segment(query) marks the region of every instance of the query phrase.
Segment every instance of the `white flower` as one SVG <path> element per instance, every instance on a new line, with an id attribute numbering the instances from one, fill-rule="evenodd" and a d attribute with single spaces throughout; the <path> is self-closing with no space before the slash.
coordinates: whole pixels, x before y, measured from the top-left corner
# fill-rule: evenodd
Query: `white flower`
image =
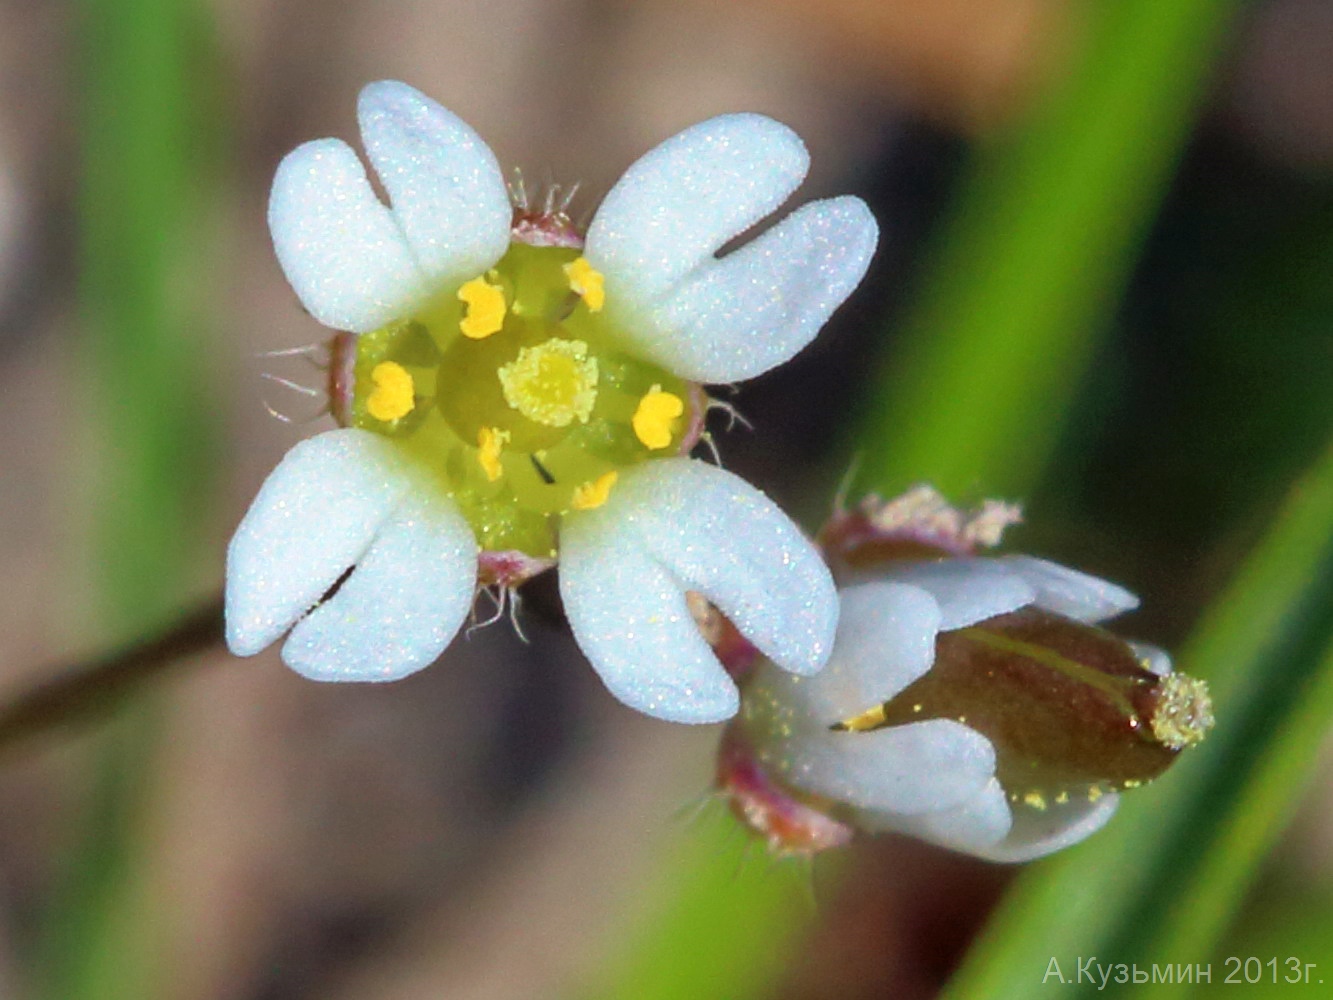
<path id="1" fill-rule="evenodd" d="M 355 151 L 336 138 L 306 143 L 284 158 L 274 182 L 269 218 L 278 260 L 304 306 L 322 324 L 360 336 L 338 338 L 330 375 L 333 409 L 347 425 L 297 445 L 268 479 L 230 544 L 227 580 L 227 636 L 233 652 L 250 656 L 291 630 L 282 655 L 291 668 L 316 679 L 389 680 L 432 663 L 456 634 L 481 583 L 511 586 L 559 559 L 561 592 L 575 637 L 615 696 L 663 719 L 709 723 L 735 714 L 738 693 L 692 622 L 685 591 L 704 593 L 774 662 L 798 674 L 819 670 L 830 650 L 838 606 L 829 573 L 810 544 L 765 496 L 730 473 L 685 457 L 699 436 L 707 398 L 695 383 L 745 380 L 780 364 L 805 346 L 865 273 L 878 233 L 863 202 L 847 196 L 808 204 L 735 251 L 718 258 L 717 249 L 780 207 L 806 174 L 808 154 L 792 131 L 760 115 L 728 115 L 703 122 L 661 144 L 634 164 L 608 194 L 583 240 L 559 210 L 513 206 L 492 152 L 463 121 L 405 84 L 381 81 L 362 90 L 358 115 L 365 150 L 391 202 L 380 202 Z"/>
<path id="2" fill-rule="evenodd" d="M 778 850 L 810 850 L 843 842 L 848 834 L 811 836 L 802 810 L 814 807 L 857 831 L 896 831 L 993 861 L 1027 861 L 1077 842 L 1105 825 L 1117 807 L 1118 790 L 1148 781 L 1211 725 L 1211 713 L 1202 684 L 1173 673 L 1164 652 L 1127 643 L 1091 626 L 1138 605 L 1135 597 L 1116 585 L 1036 558 L 1008 556 L 883 564 L 870 579 L 843 588 L 835 649 L 826 668 L 813 678 L 789 677 L 763 664 L 746 686 L 728 755 L 745 746 L 762 777 L 723 778 L 724 788 Z"/>

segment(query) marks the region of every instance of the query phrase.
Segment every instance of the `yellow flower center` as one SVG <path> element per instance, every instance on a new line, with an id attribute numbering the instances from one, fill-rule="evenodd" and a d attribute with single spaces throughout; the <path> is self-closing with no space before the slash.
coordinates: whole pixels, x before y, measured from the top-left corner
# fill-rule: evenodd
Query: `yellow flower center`
<path id="1" fill-rule="evenodd" d="M 575 489 L 571 503 L 574 510 L 590 510 L 601 506 L 607 501 L 611 490 L 618 478 L 618 473 L 612 470 L 599 477 L 594 481 L 582 484 Z"/>
<path id="2" fill-rule="evenodd" d="M 478 433 L 478 461 L 489 482 L 497 482 L 503 473 L 500 461 L 500 455 L 504 445 L 511 438 L 508 432 L 494 428 L 484 427 Z"/>
<path id="3" fill-rule="evenodd" d="M 502 330 L 507 307 L 502 289 L 489 283 L 481 276 L 467 282 L 459 288 L 457 295 L 466 305 L 466 312 L 459 324 L 462 333 L 472 339 L 484 339 Z"/>
<path id="4" fill-rule="evenodd" d="M 375 419 L 386 422 L 397 421 L 414 409 L 414 381 L 410 373 L 400 365 L 392 361 L 384 361 L 375 366 L 371 374 L 373 388 L 366 402 L 366 408 Z"/>
<path id="5" fill-rule="evenodd" d="M 684 401 L 673 393 L 663 391 L 660 385 L 654 385 L 640 400 L 631 422 L 638 440 L 651 450 L 659 450 L 669 447 L 673 438 L 673 423 L 684 414 Z"/>
<path id="6" fill-rule="evenodd" d="M 635 354 L 632 341 L 608 318 L 602 276 L 572 248 L 514 243 L 496 266 L 456 287 L 445 288 L 415 314 L 357 338 L 347 422 L 390 438 L 467 518 L 484 550 L 521 552 L 544 559 L 557 555 L 560 518 L 604 505 L 622 473 L 643 462 L 681 452 L 692 424 L 687 412 L 693 398 L 689 384 Z"/>
<path id="7" fill-rule="evenodd" d="M 592 267 L 584 257 L 579 257 L 562 268 L 568 278 L 571 289 L 582 297 L 589 310 L 595 313 L 601 311 L 605 303 L 604 276 Z"/>
<path id="8" fill-rule="evenodd" d="M 523 348 L 515 361 L 500 367 L 497 372 L 506 402 L 513 408 L 537 423 L 552 427 L 566 427 L 575 420 L 586 423 L 591 415 L 597 396 L 598 367 L 596 359 L 588 357 L 588 345 L 583 342 L 552 338 L 537 346 Z"/>

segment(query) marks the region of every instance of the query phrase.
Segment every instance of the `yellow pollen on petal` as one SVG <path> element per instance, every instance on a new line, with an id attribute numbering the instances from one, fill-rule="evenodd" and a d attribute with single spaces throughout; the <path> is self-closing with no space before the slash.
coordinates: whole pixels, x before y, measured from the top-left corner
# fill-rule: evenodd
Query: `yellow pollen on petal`
<path id="1" fill-rule="evenodd" d="M 466 304 L 465 316 L 460 322 L 460 330 L 468 338 L 478 340 L 491 336 L 502 329 L 507 309 L 503 291 L 499 286 L 492 284 L 480 276 L 465 283 L 458 289 L 457 297 Z"/>
<path id="2" fill-rule="evenodd" d="M 660 385 L 655 385 L 641 398 L 631 421 L 633 429 L 638 439 L 649 449 L 656 450 L 668 447 L 672 439 L 671 423 L 684 413 L 684 404 L 681 398 L 672 393 L 663 391 Z"/>
<path id="3" fill-rule="evenodd" d="M 500 455 L 504 445 L 510 440 L 510 432 L 484 426 L 478 433 L 478 461 L 489 482 L 496 482 L 501 476 L 503 471 L 500 461 Z"/>
<path id="4" fill-rule="evenodd" d="M 374 419 L 385 422 L 395 421 L 411 412 L 415 405 L 415 387 L 412 375 L 402 366 L 390 360 L 376 364 L 371 373 L 373 388 L 366 400 L 366 410 Z"/>
<path id="5" fill-rule="evenodd" d="M 590 482 L 582 484 L 575 489 L 571 502 L 572 508 L 578 510 L 590 510 L 602 506 L 607 500 L 612 489 L 618 478 L 618 472 L 610 471 Z"/>
<path id="6" fill-rule="evenodd" d="M 506 404 L 534 422 L 552 427 L 565 427 L 577 420 L 586 424 L 596 403 L 599 372 L 597 358 L 588 356 L 588 345 L 583 341 L 552 338 L 540 344 L 523 348 L 515 360 L 499 368 L 497 372 Z"/>
<path id="7" fill-rule="evenodd" d="M 569 281 L 571 289 L 582 297 L 589 310 L 595 313 L 601 311 L 605 303 L 604 276 L 590 265 L 586 258 L 581 256 L 563 267 Z"/>

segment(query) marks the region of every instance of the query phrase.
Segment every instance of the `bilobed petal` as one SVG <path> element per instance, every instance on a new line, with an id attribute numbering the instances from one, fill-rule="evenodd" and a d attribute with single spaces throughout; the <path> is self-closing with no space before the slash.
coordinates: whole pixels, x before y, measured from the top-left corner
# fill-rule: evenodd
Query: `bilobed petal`
<path id="1" fill-rule="evenodd" d="M 994 849 L 1008 836 L 1013 823 L 1012 814 L 1001 784 L 993 777 L 977 794 L 951 809 L 909 815 L 880 813 L 863 813 L 860 818 L 868 830 L 897 832 L 916 837 L 927 842 L 966 853 L 992 858 Z"/>
<path id="2" fill-rule="evenodd" d="M 1050 803 L 1045 811 L 1020 808 L 1016 809 L 1012 829 L 1004 840 L 991 847 L 971 851 L 978 856 L 996 862 L 1019 863 L 1036 859 L 1077 843 L 1099 830 L 1109 821 L 1118 806 L 1119 795 L 1108 793 L 1093 801 L 1083 798 L 1065 803 Z"/>
<path id="3" fill-rule="evenodd" d="M 648 326 L 631 330 L 637 346 L 659 364 L 693 381 L 718 383 L 749 379 L 787 361 L 812 341 L 834 310 L 850 295 L 865 274 L 877 242 L 877 226 L 867 206 L 857 197 L 843 197 L 808 204 L 751 242 L 718 260 L 709 260 L 681 281 L 674 291 L 652 310 Z"/>
<path id="4" fill-rule="evenodd" d="M 925 590 L 902 583 L 875 582 L 845 588 L 839 592 L 840 612 L 833 652 L 826 666 L 812 677 L 798 677 L 767 670 L 755 681 L 771 684 L 776 698 L 793 706 L 799 717 L 809 717 L 813 725 L 821 729 L 857 716 L 883 703 L 928 671 L 933 661 L 940 616 L 938 605 Z"/>
<path id="5" fill-rule="evenodd" d="M 1083 622 L 1095 624 L 1139 607 L 1139 600 L 1135 595 L 1115 584 L 1043 559 L 1020 555 L 1009 555 L 996 560 L 1021 575 L 1037 594 L 1036 603 L 1046 610 Z"/>
<path id="6" fill-rule="evenodd" d="M 653 148 L 630 167 L 605 198 L 589 228 L 584 254 L 606 276 L 608 300 L 618 297 L 644 304 L 655 304 L 699 266 L 711 261 L 718 248 L 775 210 L 789 197 L 807 173 L 809 158 L 803 143 L 787 126 L 757 114 L 727 114 L 698 123 Z"/>
<path id="7" fill-rule="evenodd" d="M 607 506 L 595 512 L 607 523 L 630 524 L 645 552 L 663 566 L 684 588 L 699 591 L 717 605 L 747 639 L 781 668 L 800 674 L 812 674 L 825 664 L 832 649 L 838 614 L 837 596 L 829 571 L 811 543 L 770 499 L 740 478 L 701 461 L 679 458 L 650 462 L 623 475 Z"/>
<path id="8" fill-rule="evenodd" d="M 905 563 L 893 566 L 890 573 L 894 580 L 914 585 L 928 591 L 939 604 L 941 615 L 940 629 L 946 631 L 965 627 L 990 617 L 1010 612 L 1036 601 L 1037 593 L 1021 574 L 996 560 L 980 558 L 960 558 L 936 562 Z"/>
<path id="9" fill-rule="evenodd" d="M 389 441 L 357 428 L 326 432 L 296 445 L 268 477 L 229 545 L 226 578 L 226 635 L 229 648 L 237 655 L 253 655 L 272 643 L 308 611 L 351 565 L 357 563 L 410 484 Z"/>
<path id="10" fill-rule="evenodd" d="M 346 144 L 338 139 L 324 139 L 302 144 L 283 159 L 273 181 L 268 216 L 275 251 L 287 279 L 306 309 L 323 325 L 358 333 L 371 331 L 406 313 L 428 293 L 423 276 L 393 213 L 375 196 L 358 155 Z"/>
<path id="11" fill-rule="evenodd" d="M 995 755 L 991 741 L 971 728 L 951 720 L 935 719 L 902 726 L 866 731 L 821 731 L 817 733 L 799 733 L 773 751 L 789 764 L 780 776 L 796 787 L 860 809 L 912 814 L 955 808 L 980 792 L 994 775 Z"/>
<path id="12" fill-rule="evenodd" d="M 584 255 L 605 275 L 608 311 L 618 318 L 642 355 L 691 380 L 717 382 L 746 379 L 784 362 L 805 346 L 863 276 L 877 241 L 877 225 L 859 198 L 838 198 L 807 205 L 748 244 L 722 258 L 715 256 L 722 246 L 773 212 L 789 197 L 808 170 L 808 155 L 799 138 L 787 127 L 760 115 L 734 114 L 705 121 L 664 142 L 634 164 L 607 197 L 589 229 Z"/>
<path id="13" fill-rule="evenodd" d="M 737 690 L 702 637 L 686 605 L 682 585 L 645 551 L 626 524 L 606 526 L 586 518 L 571 518 L 562 533 L 559 584 L 565 611 L 577 642 L 612 694 L 624 703 L 654 717 L 676 722 L 705 723 L 722 721 L 734 715 L 739 705 Z"/>
<path id="14" fill-rule="evenodd" d="M 445 650 L 472 606 L 477 576 L 477 546 L 471 529 L 452 502 L 413 488 L 383 525 L 351 574 L 334 595 L 297 624 L 283 648 L 283 660 L 297 672 L 312 679 L 332 681 L 393 681 L 428 666 Z"/>
<path id="15" fill-rule="evenodd" d="M 421 267 L 434 286 L 474 277 L 494 264 L 508 247 L 512 208 L 500 168 L 491 150 L 465 122 L 415 89 L 398 81 L 380 81 L 364 87 L 359 97 L 358 118 L 368 156 L 390 197 L 394 214 Z"/>

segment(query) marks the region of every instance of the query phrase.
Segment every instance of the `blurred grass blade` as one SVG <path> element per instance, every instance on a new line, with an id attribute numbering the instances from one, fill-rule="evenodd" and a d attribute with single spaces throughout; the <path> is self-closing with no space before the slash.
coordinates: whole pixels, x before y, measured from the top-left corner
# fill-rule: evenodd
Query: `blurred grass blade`
<path id="1" fill-rule="evenodd" d="M 675 998 L 750 1000 L 768 995 L 788 965 L 791 941 L 817 915 L 812 899 L 813 874 L 809 866 L 771 859 L 760 844 L 751 840 L 724 809 L 708 809 L 691 824 L 689 835 L 677 841 L 676 852 L 659 872 L 659 883 L 646 890 L 650 903 L 640 909 L 650 926 L 637 928 L 634 947 L 602 972 L 602 983 L 587 996 L 599 1000 L 671 1000 Z M 827 875 L 821 865 L 820 882 Z"/>
<path id="2" fill-rule="evenodd" d="M 1315 469 L 1297 486 L 1269 533 L 1207 615 L 1179 659 L 1179 668 L 1210 680 L 1218 723 L 1213 735 L 1149 790 L 1128 797 L 1109 829 L 1086 843 L 1030 870 L 1015 887 L 947 993 L 951 1000 L 1038 997 L 1052 986 L 1042 979 L 1053 957 L 1069 980 L 1075 979 L 1078 959 L 1151 968 L 1152 964 L 1206 965 L 1263 857 L 1288 818 L 1333 716 L 1333 450 L 1331 446 Z M 1180 986 L 1158 984 L 1157 989 L 1178 991 Z"/>
<path id="3" fill-rule="evenodd" d="M 859 484 L 888 496 L 924 480 L 958 500 L 976 494 L 1024 496 L 1051 452 L 1097 336 L 1103 332 L 1193 125 L 1235 5 L 1231 0 L 1099 0 L 1067 8 L 1085 50 L 1071 62 L 1069 75 L 1043 96 L 1028 127 L 978 162 L 923 285 L 919 306 L 902 331 L 892 361 L 870 402 L 864 432 L 854 443 L 861 458 Z"/>
<path id="4" fill-rule="evenodd" d="M 79 396 L 91 400 L 90 446 L 76 465 L 93 512 L 92 567 L 102 635 L 121 642 L 157 626 L 183 603 L 188 556 L 196 550 L 207 518 L 208 470 L 213 451 L 207 342 L 197 300 L 206 271 L 207 239 L 198 209 L 211 173 L 198 160 L 218 152 L 208 138 L 219 120 L 200 85 L 210 66 L 202 8 L 193 0 L 88 0 L 77 7 L 80 120 L 79 285 L 85 389 Z M 52 1000 L 137 1000 L 160 995 L 165 969 L 162 913 L 150 868 L 143 863 L 142 813 L 152 788 L 156 717 L 150 706 L 137 706 L 116 720 L 97 750 L 77 843 L 66 860 L 43 922 L 35 976 L 40 994 Z"/>

